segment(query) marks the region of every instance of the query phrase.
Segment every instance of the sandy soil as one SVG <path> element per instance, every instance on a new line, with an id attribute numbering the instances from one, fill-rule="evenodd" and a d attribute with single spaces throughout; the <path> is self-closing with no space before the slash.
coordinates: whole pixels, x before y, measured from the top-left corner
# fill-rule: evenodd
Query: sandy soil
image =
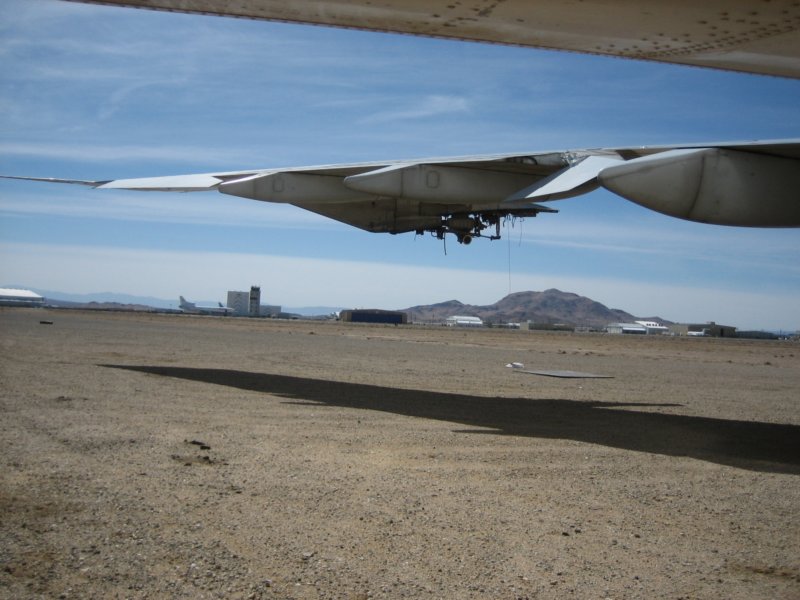
<path id="1" fill-rule="evenodd" d="M 0 309 L 0 563 L 0 598 L 502 598 L 799 598 L 800 592 L 800 347 L 796 343 L 541 333 L 39 310 Z M 565 369 L 612 375 L 612 379 L 557 379 L 514 372 L 504 366 L 514 360 L 531 369 Z"/>

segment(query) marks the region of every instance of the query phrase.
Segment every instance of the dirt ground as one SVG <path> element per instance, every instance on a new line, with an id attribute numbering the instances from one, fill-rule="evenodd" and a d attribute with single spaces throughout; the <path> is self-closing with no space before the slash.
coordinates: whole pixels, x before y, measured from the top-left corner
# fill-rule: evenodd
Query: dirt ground
<path id="1" fill-rule="evenodd" d="M 800 598 L 800 344 L 789 342 L 545 333 L 117 313 L 0 308 L 0 598 L 491 598 L 515 600 L 541 598 Z M 521 373 L 504 366 L 514 360 L 529 369 L 575 370 L 613 376 L 606 379 L 561 379 Z"/>

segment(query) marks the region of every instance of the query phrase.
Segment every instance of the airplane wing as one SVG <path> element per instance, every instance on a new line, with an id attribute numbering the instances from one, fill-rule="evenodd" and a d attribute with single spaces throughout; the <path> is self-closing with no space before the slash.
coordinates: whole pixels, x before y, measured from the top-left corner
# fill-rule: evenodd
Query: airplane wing
<path id="1" fill-rule="evenodd" d="M 583 150 L 338 165 L 108 181 L 46 180 L 87 185 L 95 188 L 155 191 L 195 191 L 210 190 L 263 201 L 288 203 L 372 232 L 431 232 L 439 238 L 450 232 L 465 244 L 477 236 L 497 239 L 502 218 L 534 216 L 555 210 L 542 203 L 578 195 L 601 186 L 643 206 L 679 218 L 714 224 L 767 227 L 800 227 L 800 140 Z M 74 0 L 83 2 L 334 26 L 555 49 L 800 78 L 800 3 L 795 0 L 707 0 L 703 2 L 647 0 L 518 0 L 453 2 L 446 0 L 244 0 Z"/>
<path id="2" fill-rule="evenodd" d="M 800 4 L 794 0 L 705 0 L 701 2 L 682 0 L 667 2 L 663 0 L 507 0 L 500 1 L 398 0 L 239 0 L 232 2 L 225 0 L 71 0 L 81 2 L 311 24 L 534 47 L 714 68 L 795 78 L 800 78 Z"/>
<path id="3" fill-rule="evenodd" d="M 800 227 L 800 139 L 761 142 L 575 150 L 302 167 L 102 181 L 83 181 L 30 177 L 12 177 L 60 183 L 83 184 L 99 189 L 123 189 L 145 191 L 215 191 L 265 202 L 287 203 L 374 233 L 429 232 L 441 239 L 450 232 L 462 243 L 470 243 L 474 237 L 499 238 L 501 220 L 510 217 L 529 217 L 558 211 L 543 203 L 580 195 L 601 186 L 640 205 L 674 217 L 712 224 L 765 227 Z"/>

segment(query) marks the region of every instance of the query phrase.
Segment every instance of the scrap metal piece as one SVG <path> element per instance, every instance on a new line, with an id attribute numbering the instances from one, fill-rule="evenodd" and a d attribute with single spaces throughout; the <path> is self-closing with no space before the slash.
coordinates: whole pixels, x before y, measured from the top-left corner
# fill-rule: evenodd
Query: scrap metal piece
<path id="1" fill-rule="evenodd" d="M 516 372 L 550 377 L 565 378 L 613 378 L 613 376 L 568 370 L 533 370 L 515 369 Z"/>

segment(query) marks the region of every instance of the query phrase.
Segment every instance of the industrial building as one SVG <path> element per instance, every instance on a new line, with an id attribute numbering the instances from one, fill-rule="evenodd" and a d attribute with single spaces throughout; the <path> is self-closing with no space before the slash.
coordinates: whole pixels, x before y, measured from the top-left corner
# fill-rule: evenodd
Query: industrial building
<path id="1" fill-rule="evenodd" d="M 612 323 L 606 326 L 606 332 L 613 334 L 637 334 L 641 335 L 652 334 L 660 334 L 695 337 L 737 337 L 736 328 L 732 326 L 719 325 L 714 322 L 710 322 L 702 324 L 673 324 L 667 327 L 654 322 L 644 321 L 637 321 L 633 323 Z"/>
<path id="2" fill-rule="evenodd" d="M 250 292 L 242 291 L 227 291 L 227 306 L 233 309 L 235 316 L 249 316 L 250 312 Z"/>
<path id="3" fill-rule="evenodd" d="M 666 335 L 670 334 L 670 329 L 666 326 L 659 323 L 655 321 L 648 321 L 638 320 L 634 322 L 646 328 L 648 335 L 658 334 Z"/>
<path id="4" fill-rule="evenodd" d="M 736 327 L 716 324 L 712 321 L 701 324 L 676 324 L 669 326 L 673 335 L 685 336 L 708 337 L 737 337 Z"/>
<path id="5" fill-rule="evenodd" d="M 519 328 L 522 330 L 531 331 L 535 330 L 544 331 L 576 331 L 576 326 L 566 323 L 534 322 L 533 320 L 526 320 L 528 321 L 521 322 Z"/>
<path id="6" fill-rule="evenodd" d="M 407 312 L 375 309 L 355 309 L 351 310 L 342 310 L 339 314 L 340 321 L 351 322 L 369 323 L 400 324 L 407 324 L 409 321 Z"/>
<path id="7" fill-rule="evenodd" d="M 262 316 L 277 316 L 281 311 L 281 306 L 265 305 L 261 305 L 261 293 L 260 286 L 251 286 L 250 291 L 228 291 L 227 296 L 227 306 L 233 309 L 234 315 L 255 317 Z"/>
<path id="8" fill-rule="evenodd" d="M 607 333 L 614 334 L 623 334 L 646 335 L 648 332 L 647 327 L 638 323 L 611 323 L 606 326 Z"/>
<path id="9" fill-rule="evenodd" d="M 0 306 L 16 306 L 39 307 L 44 306 L 44 298 L 38 294 L 29 290 L 10 288 L 0 288 Z"/>
<path id="10" fill-rule="evenodd" d="M 638 320 L 632 323 L 611 323 L 606 326 L 606 332 L 614 334 L 656 335 L 667 335 L 671 333 L 670 328 L 654 321 L 646 321 Z"/>
<path id="11" fill-rule="evenodd" d="M 445 324 L 450 327 L 481 327 L 485 324 L 479 317 L 454 315 L 449 317 L 445 320 Z"/>

